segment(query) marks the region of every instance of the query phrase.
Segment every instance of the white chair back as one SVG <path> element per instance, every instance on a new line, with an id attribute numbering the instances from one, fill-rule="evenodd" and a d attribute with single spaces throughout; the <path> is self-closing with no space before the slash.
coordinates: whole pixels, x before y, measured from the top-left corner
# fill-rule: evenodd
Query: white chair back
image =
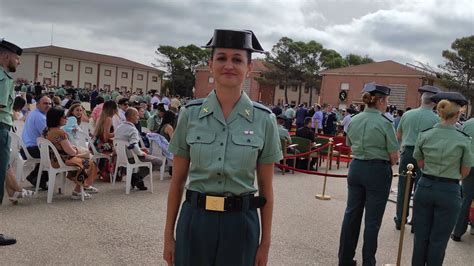
<path id="1" fill-rule="evenodd" d="M 88 148 L 91 142 L 91 140 L 89 136 L 86 132 L 81 131 L 77 131 L 76 134 L 77 138 L 76 141 L 77 145 L 84 148 Z"/>
<path id="2" fill-rule="evenodd" d="M 114 145 L 117 156 L 116 163 L 121 165 L 125 165 L 128 164 L 128 159 L 126 149 L 127 151 L 127 146 L 130 144 L 126 141 L 122 140 L 114 140 Z M 132 154 L 134 154 L 133 151 Z"/>
<path id="3" fill-rule="evenodd" d="M 11 141 L 11 148 L 10 159 L 9 163 L 11 164 L 15 161 L 21 158 L 19 152 L 21 147 L 20 142 L 21 140 L 17 134 L 11 131 L 9 133 Z"/>
<path id="4" fill-rule="evenodd" d="M 46 168 L 51 168 L 52 166 L 51 161 L 50 150 L 52 150 L 58 162 L 59 166 L 59 168 L 63 168 L 67 167 L 63 160 L 62 159 L 58 151 L 51 141 L 42 137 L 37 138 L 37 143 L 39 147 L 40 151 L 40 164 L 41 164 Z"/>
<path id="5" fill-rule="evenodd" d="M 16 129 L 16 133 L 21 136 L 24 127 L 25 121 L 21 120 L 15 120 L 14 122 L 13 120 L 13 125 Z"/>

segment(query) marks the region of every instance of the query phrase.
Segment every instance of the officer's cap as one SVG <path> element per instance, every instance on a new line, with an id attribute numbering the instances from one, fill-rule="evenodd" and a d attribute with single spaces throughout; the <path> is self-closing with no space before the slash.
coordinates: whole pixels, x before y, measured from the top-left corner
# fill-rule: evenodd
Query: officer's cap
<path id="1" fill-rule="evenodd" d="M 457 92 L 439 92 L 431 97 L 431 100 L 436 103 L 437 103 L 444 99 L 449 101 L 454 102 L 460 105 L 461 106 L 467 105 L 469 103 L 468 102 L 464 96 L 461 93 Z"/>
<path id="2" fill-rule="evenodd" d="M 379 85 L 373 82 L 374 83 L 368 83 L 364 85 L 363 92 L 368 92 L 372 94 L 377 93 L 379 93 L 385 95 L 390 95 L 391 88 L 381 85 Z"/>
<path id="3" fill-rule="evenodd" d="M 209 42 L 203 47 L 206 48 L 228 48 L 246 50 L 251 52 L 255 52 L 264 53 L 264 50 L 253 32 L 249 30 L 232 30 L 216 29 L 213 36 Z"/>
<path id="4" fill-rule="evenodd" d="M 429 85 L 425 85 L 421 87 L 420 86 L 418 90 L 420 93 L 427 92 L 435 94 L 439 93 L 441 90 L 437 87 Z"/>
<path id="5" fill-rule="evenodd" d="M 283 114 L 281 114 L 279 115 L 275 118 L 280 119 L 286 120 L 287 119 L 285 115 Z"/>
<path id="6" fill-rule="evenodd" d="M 21 56 L 23 50 L 19 47 L 18 46 L 3 39 L 0 39 L 0 48 L 5 49 L 18 55 L 19 56 Z"/>

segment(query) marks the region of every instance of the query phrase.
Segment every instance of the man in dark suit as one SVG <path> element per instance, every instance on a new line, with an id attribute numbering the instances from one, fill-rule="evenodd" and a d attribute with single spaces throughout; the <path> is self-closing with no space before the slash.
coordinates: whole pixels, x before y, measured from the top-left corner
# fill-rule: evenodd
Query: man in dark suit
<path id="1" fill-rule="evenodd" d="M 310 117 L 306 117 L 304 120 L 304 126 L 300 128 L 298 128 L 296 132 L 296 136 L 304 138 L 311 140 L 311 142 L 314 142 L 315 140 L 315 133 L 311 127 L 312 122 L 312 118 Z"/>

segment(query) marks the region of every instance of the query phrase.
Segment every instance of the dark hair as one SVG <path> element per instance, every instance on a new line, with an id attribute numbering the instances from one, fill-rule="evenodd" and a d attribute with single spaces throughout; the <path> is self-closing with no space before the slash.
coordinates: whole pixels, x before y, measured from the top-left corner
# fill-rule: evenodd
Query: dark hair
<path id="1" fill-rule="evenodd" d="M 33 96 L 31 93 L 27 93 L 26 96 L 26 100 L 28 104 L 32 104 Z"/>
<path id="2" fill-rule="evenodd" d="M 35 97 L 35 101 L 38 102 L 39 102 L 41 98 L 46 97 L 50 98 L 49 97 L 49 95 L 47 94 L 39 94 L 39 95 Z"/>
<path id="3" fill-rule="evenodd" d="M 59 127 L 60 125 L 61 118 L 63 118 L 65 114 L 65 109 L 61 107 L 54 107 L 50 109 L 49 110 L 46 115 L 46 124 L 47 128 L 50 128 Z"/>
<path id="4" fill-rule="evenodd" d="M 247 53 L 248 64 L 252 63 L 251 62 L 251 52 L 249 50 L 245 50 Z M 211 57 L 210 59 L 212 60 L 214 56 L 215 48 L 212 48 L 211 53 Z"/>
<path id="5" fill-rule="evenodd" d="M 162 121 L 158 130 L 159 133 L 161 129 L 164 125 L 169 124 L 172 126 L 174 122 L 175 118 L 175 114 L 171 111 L 166 111 L 162 119 Z"/>
<path id="6" fill-rule="evenodd" d="M 11 108 L 15 111 L 20 111 L 25 106 L 26 102 L 26 101 L 23 97 L 19 96 L 14 99 L 13 108 Z"/>
<path id="7" fill-rule="evenodd" d="M 105 102 L 105 100 L 102 96 L 98 96 L 97 98 L 96 96 L 96 103 L 97 105 L 101 104 Z"/>
<path id="8" fill-rule="evenodd" d="M 129 99 L 127 98 L 120 98 L 122 99 L 118 100 L 117 104 L 122 105 L 129 102 Z"/>
<path id="9" fill-rule="evenodd" d="M 312 117 L 306 117 L 304 120 L 304 125 L 306 125 L 312 122 Z"/>

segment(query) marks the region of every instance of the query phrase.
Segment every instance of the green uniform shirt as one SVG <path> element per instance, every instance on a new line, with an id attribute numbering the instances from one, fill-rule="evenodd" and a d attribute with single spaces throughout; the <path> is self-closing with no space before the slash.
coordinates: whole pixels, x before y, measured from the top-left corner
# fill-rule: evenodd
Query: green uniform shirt
<path id="1" fill-rule="evenodd" d="M 355 158 L 363 160 L 380 159 L 390 161 L 389 153 L 393 152 L 398 150 L 398 144 L 393 126 L 390 120 L 384 117 L 381 112 L 373 108 L 367 108 L 363 112 L 354 116 L 349 124 L 347 134 L 347 143 L 352 149 L 353 154 Z"/>
<path id="2" fill-rule="evenodd" d="M 439 122 L 439 117 L 430 109 L 420 107 L 415 109 L 410 110 L 402 115 L 401 119 L 398 126 L 397 131 L 402 133 L 402 146 L 414 146 L 420 132 L 433 127 L 437 123 Z"/>
<path id="3" fill-rule="evenodd" d="M 0 65 L 0 119 L 0 123 L 3 123 L 7 125 L 13 126 L 13 120 L 12 113 L 13 113 L 12 109 L 15 95 L 14 86 L 14 81 L 12 77 Z"/>
<path id="4" fill-rule="evenodd" d="M 154 113 L 156 114 L 150 116 L 147 120 L 147 127 L 150 131 L 155 132 L 158 130 L 161 124 L 161 119 L 158 115 L 158 113 Z"/>
<path id="5" fill-rule="evenodd" d="M 291 143 L 291 139 L 289 133 L 287 129 L 281 125 L 278 125 L 278 131 L 280 139 L 286 138 L 285 139 L 289 142 L 287 143 Z"/>
<path id="6" fill-rule="evenodd" d="M 147 104 L 150 104 L 151 100 L 151 96 L 147 94 L 148 95 L 143 96 L 144 102 L 145 100 Z"/>
<path id="7" fill-rule="evenodd" d="M 110 94 L 106 93 L 104 93 L 101 95 L 104 99 L 104 102 L 111 100 L 111 98 Z"/>
<path id="8" fill-rule="evenodd" d="M 113 99 L 115 101 L 120 94 L 118 91 L 112 91 L 111 95 L 111 99 Z"/>
<path id="9" fill-rule="evenodd" d="M 27 87 L 24 83 L 21 87 L 21 92 L 27 92 Z"/>
<path id="10" fill-rule="evenodd" d="M 432 128 L 420 133 L 416 142 L 413 157 L 417 160 L 424 160 L 424 167 L 421 171 L 426 174 L 441 177 L 456 179 L 460 179 L 461 175 L 460 170 L 462 166 L 471 167 L 472 163 L 471 148 L 471 139 L 468 135 L 457 130 L 454 125 L 445 125 L 437 124 Z"/>
<path id="11" fill-rule="evenodd" d="M 473 135 L 474 137 L 474 118 L 472 118 L 470 119 L 464 123 L 463 128 L 463 132 L 464 132 L 472 137 Z M 474 160 L 474 141 L 471 141 L 471 158 Z M 474 161 L 472 161 L 471 163 L 471 167 L 474 167 Z"/>
<path id="12" fill-rule="evenodd" d="M 55 95 L 57 96 L 64 97 L 66 93 L 65 89 L 63 87 L 59 87 L 59 88 L 55 90 Z"/>
<path id="13" fill-rule="evenodd" d="M 282 159 L 282 155 L 275 116 L 271 114 L 270 110 L 263 106 L 252 102 L 247 95 L 243 92 L 232 112 L 226 120 L 223 115 L 221 108 L 214 91 L 203 100 L 192 101 L 180 114 L 177 127 L 169 146 L 169 150 L 176 155 L 190 158 L 189 179 L 188 189 L 205 193 L 220 195 L 242 195 L 258 191 L 254 186 L 256 168 L 258 164 L 267 164 L 277 162 Z"/>

